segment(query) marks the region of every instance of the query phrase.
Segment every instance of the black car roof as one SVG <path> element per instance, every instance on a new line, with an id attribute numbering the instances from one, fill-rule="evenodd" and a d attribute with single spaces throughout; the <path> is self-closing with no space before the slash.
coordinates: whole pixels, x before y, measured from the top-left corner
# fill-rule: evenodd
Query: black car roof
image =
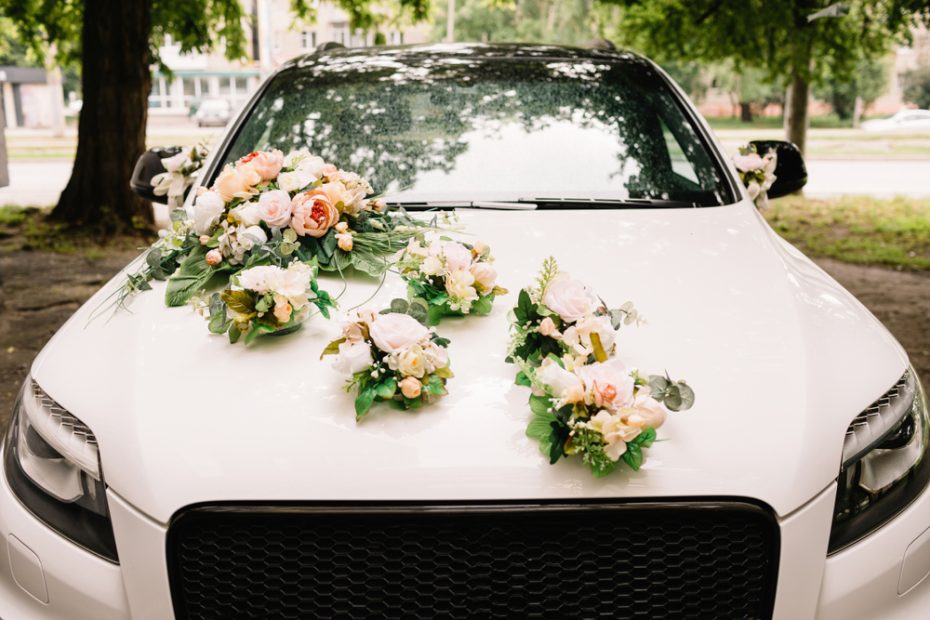
<path id="1" fill-rule="evenodd" d="M 484 61 L 531 60 L 605 61 L 653 66 L 649 60 L 630 51 L 606 49 L 600 47 L 584 48 L 538 44 L 512 43 L 438 43 L 417 45 L 353 48 L 335 46 L 296 57 L 285 64 L 282 69 L 305 67 L 341 60 L 385 62 L 398 62 L 414 64 L 428 60 L 480 60 Z"/>

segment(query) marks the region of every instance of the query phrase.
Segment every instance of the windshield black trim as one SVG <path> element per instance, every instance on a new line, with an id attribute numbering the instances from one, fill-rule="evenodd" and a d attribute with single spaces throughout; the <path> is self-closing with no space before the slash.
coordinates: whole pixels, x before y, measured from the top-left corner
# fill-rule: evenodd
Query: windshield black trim
<path id="1" fill-rule="evenodd" d="M 670 92 L 675 103 L 694 129 L 704 149 L 710 154 L 719 176 L 725 182 L 729 195 L 721 195 L 722 205 L 695 205 L 699 208 L 710 208 L 737 204 L 742 198 L 742 194 L 731 173 L 723 154 L 716 146 L 702 118 L 680 89 L 662 68 L 648 58 L 627 52 L 622 52 L 627 55 L 632 55 L 647 63 Z M 239 136 L 247 119 L 253 112 L 258 102 L 268 89 L 271 83 L 280 76 L 303 68 L 297 63 L 287 63 L 269 75 L 243 107 L 235 121 L 222 140 L 201 177 L 203 186 L 208 186 L 213 183 L 232 146 Z M 530 60 L 544 62 L 563 62 L 570 59 L 557 57 L 539 56 L 528 57 L 522 56 L 502 57 L 494 56 L 487 59 L 494 62 L 526 62 Z M 597 61 L 615 64 L 623 64 L 624 58 L 599 57 Z M 306 62 L 308 57 L 303 57 L 301 61 Z M 652 208 L 645 204 L 643 208 Z"/>

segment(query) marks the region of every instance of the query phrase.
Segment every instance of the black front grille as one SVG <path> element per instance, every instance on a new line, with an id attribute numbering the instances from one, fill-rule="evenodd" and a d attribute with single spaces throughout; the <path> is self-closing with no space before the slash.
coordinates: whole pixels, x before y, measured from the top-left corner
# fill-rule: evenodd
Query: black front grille
<path id="1" fill-rule="evenodd" d="M 769 512 L 753 505 L 736 502 L 680 502 L 656 504 L 437 506 L 289 507 L 202 507 L 185 510 L 170 526 L 168 543 L 169 567 L 175 611 L 179 620 L 234 618 L 276 619 L 333 618 L 663 618 L 740 619 L 769 617 L 773 606 L 779 543 L 778 526 Z"/>

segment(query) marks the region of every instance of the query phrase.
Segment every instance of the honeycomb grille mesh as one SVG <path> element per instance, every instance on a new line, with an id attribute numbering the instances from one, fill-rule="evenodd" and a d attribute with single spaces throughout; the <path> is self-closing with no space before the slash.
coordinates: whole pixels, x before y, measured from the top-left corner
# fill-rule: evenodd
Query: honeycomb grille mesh
<path id="1" fill-rule="evenodd" d="M 169 562 L 176 615 L 180 619 L 419 618 L 768 618 L 772 609 L 779 537 L 773 520 L 763 512 L 717 505 L 712 509 L 655 508 L 644 510 L 589 509 L 408 513 L 268 513 L 191 511 L 174 522 L 169 533 Z"/>

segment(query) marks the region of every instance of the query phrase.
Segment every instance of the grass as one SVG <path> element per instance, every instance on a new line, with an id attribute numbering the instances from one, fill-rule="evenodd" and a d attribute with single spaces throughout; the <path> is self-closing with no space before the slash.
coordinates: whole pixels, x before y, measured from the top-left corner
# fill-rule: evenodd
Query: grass
<path id="1" fill-rule="evenodd" d="M 783 129 L 783 117 L 779 116 L 771 117 L 754 117 L 753 121 L 747 123 L 742 121 L 737 117 L 711 117 L 707 119 L 712 128 L 717 129 Z M 844 120 L 833 114 L 810 117 L 810 127 L 816 129 L 827 129 L 852 128 L 852 119 Z"/>
<path id="2" fill-rule="evenodd" d="M 109 251 L 120 251 L 145 247 L 153 240 L 154 235 L 141 231 L 136 235 L 121 235 L 103 239 L 94 233 L 71 227 L 66 224 L 48 220 L 50 207 L 26 207 L 3 204 L 0 208 L 0 252 L 27 251 L 42 251 L 63 254 L 79 255 L 91 259 L 103 258 Z"/>
<path id="3" fill-rule="evenodd" d="M 885 199 L 848 196 L 830 199 L 808 199 L 801 197 L 789 197 L 773 201 L 765 216 L 774 229 L 787 240 L 811 255 L 832 258 L 850 263 L 879 265 L 903 269 L 930 270 L 930 199 L 901 198 Z"/>

